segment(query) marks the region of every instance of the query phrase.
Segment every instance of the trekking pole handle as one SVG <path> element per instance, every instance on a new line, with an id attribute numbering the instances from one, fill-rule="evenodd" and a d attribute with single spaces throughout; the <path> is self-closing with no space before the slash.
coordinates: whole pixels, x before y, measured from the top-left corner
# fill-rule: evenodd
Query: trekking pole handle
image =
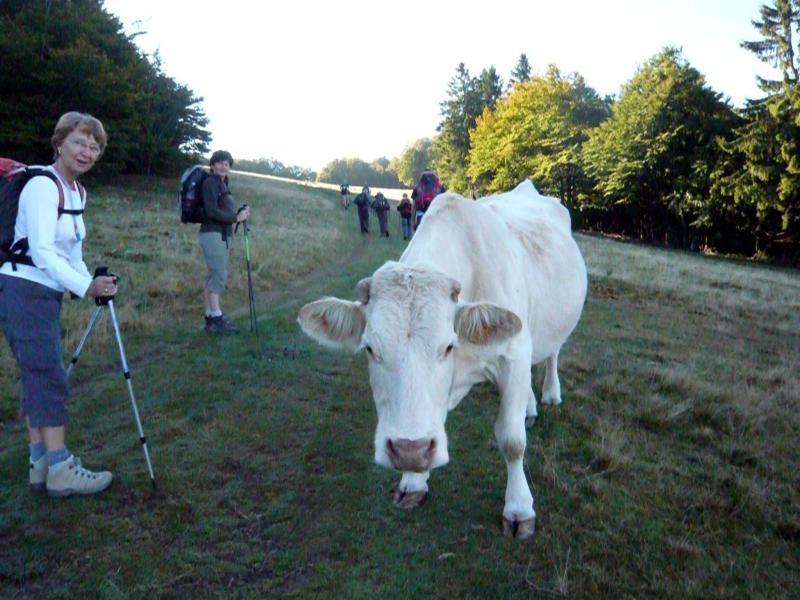
<path id="1" fill-rule="evenodd" d="M 94 274 L 94 278 L 97 278 L 99 276 L 108 276 L 113 278 L 115 286 L 117 284 L 118 278 L 116 274 L 109 272 L 109 268 L 103 265 L 97 267 Z M 97 306 L 107 306 L 110 301 L 116 296 L 111 295 L 109 296 L 99 296 L 95 297 L 95 302 Z"/>
<path id="2" fill-rule="evenodd" d="M 234 229 L 234 233 L 238 232 L 238 228 L 241 223 L 244 222 L 245 224 L 244 226 L 246 231 L 247 227 L 246 223 L 246 219 L 243 221 L 237 221 Z M 248 208 L 248 204 L 243 204 L 237 211 L 237 215 L 243 211 L 244 210 Z"/>

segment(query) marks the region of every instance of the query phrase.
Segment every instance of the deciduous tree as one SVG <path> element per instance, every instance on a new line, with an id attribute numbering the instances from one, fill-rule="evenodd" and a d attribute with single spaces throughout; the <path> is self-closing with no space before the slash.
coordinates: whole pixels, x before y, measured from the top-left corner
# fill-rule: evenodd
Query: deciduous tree
<path id="1" fill-rule="evenodd" d="M 174 173 L 196 154 L 205 152 L 210 135 L 206 130 L 207 120 L 197 97 L 188 88 L 165 76 L 156 57 L 153 62 L 138 50 L 131 36 L 126 35 L 118 19 L 104 10 L 102 0 L 45 1 L 41 0 L 3 0 L 0 5 L 0 146 L 4 152 L 26 162 L 46 162 L 49 158 L 49 140 L 55 120 L 66 111 L 75 110 L 92 113 L 103 121 L 109 134 L 109 148 L 94 172 Z"/>
<path id="2" fill-rule="evenodd" d="M 560 195 L 564 201 L 572 203 L 583 180 L 579 159 L 581 145 L 588 136 L 588 130 L 607 117 L 608 107 L 592 88 L 588 87 L 581 75 L 562 76 L 556 67 L 551 65 L 545 76 L 532 78 L 515 86 L 508 98 L 499 102 L 494 112 L 486 108 L 473 131 L 468 170 L 470 181 L 482 191 L 493 192 L 510 189 L 526 178 L 532 178 L 541 191 L 554 195 Z"/>
<path id="3" fill-rule="evenodd" d="M 431 147 L 432 143 L 429 138 L 421 138 L 405 148 L 401 155 L 391 161 L 389 168 L 395 172 L 403 185 L 412 187 L 421 172 L 432 164 L 431 159 Z"/>
<path id="4" fill-rule="evenodd" d="M 592 194 L 585 204 L 600 210 L 593 213 L 593 217 L 600 219 L 602 227 L 646 240 L 686 245 L 688 237 L 697 233 L 699 207 L 706 201 L 709 191 L 709 176 L 721 155 L 715 139 L 729 135 L 735 116 L 731 107 L 722 100 L 721 94 L 708 87 L 702 74 L 688 64 L 677 48 L 667 47 L 644 64 L 623 87 L 619 100 L 613 105 L 611 117 L 591 132 L 590 138 L 583 148 L 583 160 L 586 170 L 596 183 Z"/>

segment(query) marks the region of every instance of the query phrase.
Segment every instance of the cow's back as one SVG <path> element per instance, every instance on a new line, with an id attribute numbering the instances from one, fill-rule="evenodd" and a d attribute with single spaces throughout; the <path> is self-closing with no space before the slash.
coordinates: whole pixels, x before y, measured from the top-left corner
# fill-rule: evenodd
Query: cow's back
<path id="1" fill-rule="evenodd" d="M 556 199 L 541 195 L 529 180 L 525 180 L 513 190 L 509 192 L 484 197 L 478 200 L 478 204 L 485 206 L 498 213 L 506 223 L 529 223 L 542 220 L 562 229 L 566 232 L 571 232 L 571 220 L 568 210 Z"/>
<path id="2" fill-rule="evenodd" d="M 534 362 L 538 363 L 557 351 L 577 325 L 585 300 L 587 288 L 587 275 L 584 261 L 572 234 L 569 211 L 555 199 L 540 195 L 529 181 L 525 181 L 510 193 L 485 198 L 482 202 L 489 208 L 497 212 L 505 222 L 513 237 L 522 246 L 526 264 L 522 272 L 528 273 L 528 321 L 533 341 Z"/>

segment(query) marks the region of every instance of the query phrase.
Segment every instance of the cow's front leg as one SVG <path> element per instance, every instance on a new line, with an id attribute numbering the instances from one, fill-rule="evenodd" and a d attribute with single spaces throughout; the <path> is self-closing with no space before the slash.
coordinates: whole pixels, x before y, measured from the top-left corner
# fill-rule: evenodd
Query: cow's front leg
<path id="1" fill-rule="evenodd" d="M 512 365 L 509 368 L 506 381 L 502 383 L 500 409 L 495 425 L 495 434 L 498 445 L 506 461 L 508 475 L 503 514 L 503 533 L 520 539 L 531 537 L 535 531 L 535 514 L 533 506 L 533 498 L 524 473 L 523 461 L 526 444 L 525 417 L 531 386 L 530 367 L 525 365 Z"/>
<path id="2" fill-rule="evenodd" d="M 394 502 L 399 508 L 410 509 L 420 506 L 424 500 L 428 492 L 428 487 L 427 482 L 430 472 L 419 473 L 413 472 L 404 472 L 397 490 L 394 495 Z"/>

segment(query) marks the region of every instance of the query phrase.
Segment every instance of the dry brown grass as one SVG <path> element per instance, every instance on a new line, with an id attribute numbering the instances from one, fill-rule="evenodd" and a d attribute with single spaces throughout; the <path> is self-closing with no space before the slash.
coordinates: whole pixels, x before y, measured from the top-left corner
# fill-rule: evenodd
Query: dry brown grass
<path id="1" fill-rule="evenodd" d="M 693 310 L 705 315 L 717 315 L 719 332 L 731 332 L 739 316 L 752 320 L 754 327 L 766 327 L 786 335 L 800 335 L 800 278 L 796 270 L 778 268 L 736 260 L 717 258 L 629 243 L 613 242 L 596 236 L 578 235 L 578 239 L 585 256 L 590 276 L 599 282 L 608 281 L 625 283 L 640 289 L 674 296 L 690 303 Z"/>
<path id="2" fill-rule="evenodd" d="M 625 467 L 629 461 L 629 456 L 626 448 L 627 444 L 624 429 L 610 419 L 601 417 L 598 421 L 595 430 L 593 445 L 594 454 L 591 460 L 591 466 L 594 471 L 604 473 L 616 473 Z"/>
<path id="3" fill-rule="evenodd" d="M 198 239 L 198 225 L 181 225 L 175 206 L 175 181 L 128 179 L 114 185 L 90 185 L 86 218 L 88 234 L 84 247 L 84 259 L 91 272 L 97 264 L 107 265 L 121 278 L 115 308 L 124 340 L 137 336 L 149 337 L 168 328 L 191 326 L 200 329 L 203 324 L 203 290 L 205 267 Z M 287 183 L 271 182 L 269 186 L 258 180 L 234 177 L 231 184 L 237 203 L 248 203 L 253 209 L 250 222 L 251 260 L 257 309 L 261 312 L 296 279 L 329 262 L 332 254 L 351 253 L 351 241 L 338 221 L 355 215 L 341 211 L 328 193 Z M 246 263 L 241 229 L 231 242 L 230 273 L 227 290 L 222 298 L 223 309 L 236 318 L 248 315 Z M 87 300 L 73 301 L 66 297 L 62 309 L 63 348 L 67 356 L 71 356 L 87 326 L 95 304 Z M 116 356 L 118 347 L 104 310 L 83 351 L 81 365 L 92 355 Z M 4 341 L 0 346 L 0 375 L 0 382 L 9 384 L 16 376 L 16 365 Z"/>

